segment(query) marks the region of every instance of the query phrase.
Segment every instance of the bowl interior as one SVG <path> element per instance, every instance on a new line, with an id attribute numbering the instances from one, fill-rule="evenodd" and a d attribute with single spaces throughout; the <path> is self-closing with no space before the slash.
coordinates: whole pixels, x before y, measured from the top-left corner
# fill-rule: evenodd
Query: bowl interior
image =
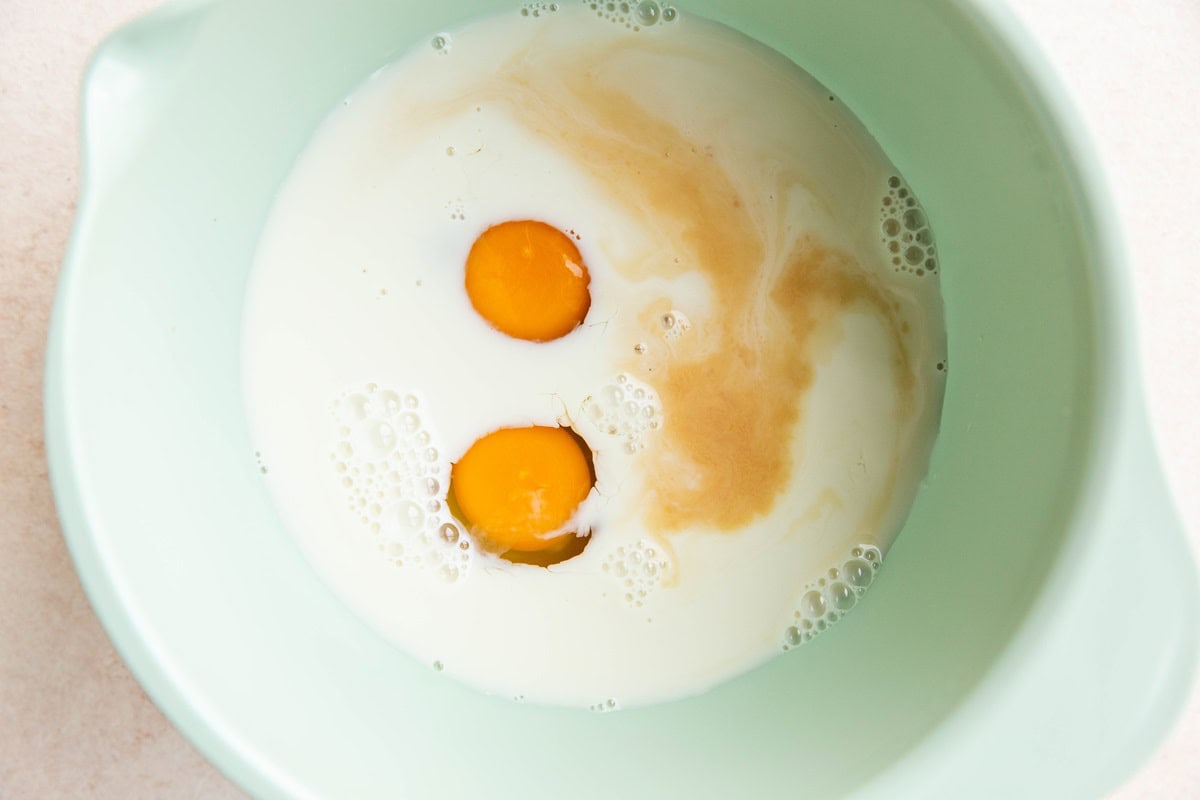
<path id="1" fill-rule="evenodd" d="M 887 769 L 950 712 L 979 681 L 1035 602 L 1069 528 L 1094 425 L 1096 301 L 1086 228 L 1055 137 L 1008 53 L 960 2 L 878 3 L 871 0 L 690 0 L 685 10 L 724 21 L 778 49 L 817 76 L 864 120 L 922 198 L 938 236 L 950 350 L 945 413 L 931 471 L 908 523 L 866 601 L 827 636 L 699 698 L 611 715 L 534 708 L 482 696 L 444 680 L 377 637 L 323 587 L 282 528 L 261 483 L 244 421 L 239 371 L 242 297 L 256 238 L 277 187 L 323 114 L 372 71 L 438 30 L 511 2 L 483 0 L 418 4 L 359 0 L 345 3 L 216 2 L 179 6 L 117 35 L 99 55 L 87 89 L 89 189 L 63 284 L 59 318 L 66 439 L 74 469 L 62 479 L 82 501 L 63 510 L 65 526 L 90 532 L 71 539 L 85 582 L 124 654 L 153 695 L 209 756 L 254 793 L 330 796 L 515 796 L 536 780 L 539 792 L 584 798 L 652 787 L 671 796 L 720 797 L 802 787 L 820 796 L 843 796 Z"/>

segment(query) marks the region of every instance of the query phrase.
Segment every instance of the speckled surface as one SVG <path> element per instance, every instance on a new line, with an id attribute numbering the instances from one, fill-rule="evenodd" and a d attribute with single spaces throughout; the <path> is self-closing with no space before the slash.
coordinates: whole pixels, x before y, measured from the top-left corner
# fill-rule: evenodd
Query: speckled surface
<path id="1" fill-rule="evenodd" d="M 0 0 L 0 798 L 201 798 L 216 800 L 243 796 L 186 742 L 147 698 L 109 642 L 82 591 L 61 536 L 49 488 L 42 439 L 42 359 L 52 297 L 73 216 L 78 188 L 78 85 L 85 59 L 106 31 L 154 3 L 150 0 Z"/>
<path id="2" fill-rule="evenodd" d="M 83 64 L 98 41 L 121 22 L 157 3 L 153 0 L 0 0 L 0 798 L 231 798 L 243 796 L 195 751 L 148 700 L 113 649 L 83 594 L 58 528 L 42 448 L 41 380 L 44 343 L 56 277 L 68 237 L 78 189 L 78 87 Z M 1200 5 L 1193 0 L 1149 0 L 1135 5 L 1121 0 L 1011 0 L 1019 15 L 1046 46 L 1096 134 L 1130 232 L 1150 399 L 1164 460 L 1194 541 L 1200 544 L 1200 493 L 1182 488 L 1200 486 L 1200 338 L 1200 273 L 1195 269 L 1200 233 L 1192 218 L 1200 208 L 1200 116 Z M 1192 798 L 1200 785 L 1200 702 L 1194 700 L 1164 748 L 1110 800 Z"/>

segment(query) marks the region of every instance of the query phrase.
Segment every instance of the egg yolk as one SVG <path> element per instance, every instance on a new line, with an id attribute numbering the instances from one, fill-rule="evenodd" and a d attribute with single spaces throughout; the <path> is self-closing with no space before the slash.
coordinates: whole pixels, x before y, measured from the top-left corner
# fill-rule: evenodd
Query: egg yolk
<path id="1" fill-rule="evenodd" d="M 590 456 L 574 433 L 563 427 L 532 426 L 497 430 L 477 440 L 452 467 L 450 492 L 459 513 L 474 535 L 482 539 L 485 546 L 502 553 L 513 551 L 524 553 L 565 552 L 577 537 L 573 532 L 550 536 L 568 523 L 594 483 Z"/>
<path id="2" fill-rule="evenodd" d="M 465 288 L 475 310 L 496 329 L 515 338 L 540 342 L 556 339 L 569 333 L 581 324 L 590 306 L 589 275 L 577 248 L 567 235 L 542 221 L 525 220 L 505 222 L 487 229 L 475 241 L 467 257 Z"/>

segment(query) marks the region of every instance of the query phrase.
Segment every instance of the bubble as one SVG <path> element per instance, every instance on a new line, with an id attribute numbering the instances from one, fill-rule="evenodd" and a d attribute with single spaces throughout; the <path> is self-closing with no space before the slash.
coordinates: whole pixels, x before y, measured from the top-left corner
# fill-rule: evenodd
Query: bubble
<path id="1" fill-rule="evenodd" d="M 661 17 L 664 22 L 671 22 L 675 20 L 677 16 L 677 12 L 675 8 L 671 6 L 663 6 L 661 12 Z"/>
<path id="2" fill-rule="evenodd" d="M 427 495 L 436 496 L 440 490 L 440 484 L 436 478 L 427 478 L 425 481 L 425 491 Z"/>
<path id="3" fill-rule="evenodd" d="M 658 22 L 660 15 L 660 9 L 657 3 L 652 0 L 644 0 L 636 6 L 636 18 L 642 24 L 647 26 L 652 25 Z"/>
<path id="4" fill-rule="evenodd" d="M 641 355 L 645 353 L 647 349 L 646 345 L 642 343 L 637 343 L 639 344 L 635 344 L 633 349 L 636 354 Z"/>
<path id="5" fill-rule="evenodd" d="M 384 390 L 377 396 L 376 400 L 385 412 L 390 414 L 399 411 L 401 404 L 401 398 L 399 394 L 390 390 Z"/>
<path id="6" fill-rule="evenodd" d="M 870 565 L 865 561 L 860 558 L 852 558 L 843 565 L 842 572 L 846 579 L 851 585 L 859 587 L 864 587 L 870 584 L 873 576 Z M 855 548 L 861 554 L 861 549 Z"/>
<path id="7" fill-rule="evenodd" d="M 848 610 L 855 605 L 857 598 L 854 592 L 848 584 L 839 581 L 832 584 L 829 588 L 829 590 L 833 604 L 839 610 L 844 611 Z"/>
<path id="8" fill-rule="evenodd" d="M 660 322 L 664 330 L 670 330 L 674 328 L 676 324 L 676 319 L 675 315 L 671 313 L 667 313 L 661 317 Z"/>
<path id="9" fill-rule="evenodd" d="M 803 640 L 801 631 L 795 626 L 790 626 L 785 633 L 785 638 L 788 644 L 793 646 L 801 644 Z"/>
<path id="10" fill-rule="evenodd" d="M 413 413 L 405 413 L 401 418 L 401 425 L 404 430 L 409 433 L 415 433 L 420 427 L 420 420 L 419 416 Z"/>
<path id="11" fill-rule="evenodd" d="M 811 590 L 804 595 L 801 599 L 801 607 L 803 612 L 808 616 L 815 618 L 823 616 L 827 609 L 827 604 L 825 598 L 819 591 Z"/>
<path id="12" fill-rule="evenodd" d="M 401 532 L 406 532 L 410 533 L 419 531 L 425 519 L 425 513 L 417 504 L 410 501 L 405 501 L 397 506 L 395 516 L 401 527 Z"/>
<path id="13" fill-rule="evenodd" d="M 435 499 L 430 499 L 426 505 L 426 509 L 431 513 L 436 513 L 440 511 L 441 507 L 441 503 Z"/>
<path id="14" fill-rule="evenodd" d="M 432 447 L 428 447 L 423 453 L 424 460 L 431 463 L 436 461 L 438 457 L 438 451 Z"/>
<path id="15" fill-rule="evenodd" d="M 442 33 L 433 37 L 431 44 L 434 50 L 442 54 L 448 53 L 450 47 L 451 41 L 449 34 Z"/>
<path id="16" fill-rule="evenodd" d="M 901 184 L 901 179 L 897 176 L 890 176 L 887 182 L 889 187 L 894 188 L 898 188 Z"/>
<path id="17" fill-rule="evenodd" d="M 435 660 L 432 664 L 433 671 L 439 672 L 443 671 L 444 667 L 443 663 L 439 660 Z"/>
<path id="18" fill-rule="evenodd" d="M 412 394 L 406 394 L 403 398 L 403 404 L 405 408 L 414 409 L 418 407 L 419 401 L 417 397 Z"/>
<path id="19" fill-rule="evenodd" d="M 932 243 L 932 236 L 931 231 L 927 228 L 919 230 L 916 234 L 915 239 L 918 243 L 927 246 Z"/>
<path id="20" fill-rule="evenodd" d="M 905 228 L 911 231 L 917 231 L 924 227 L 926 223 L 925 217 L 922 211 L 917 208 L 910 208 L 903 213 L 903 221 Z"/>
<path id="21" fill-rule="evenodd" d="M 387 422 L 376 421 L 369 424 L 366 431 L 366 437 L 369 445 L 382 453 L 388 452 L 396 445 L 396 434 L 393 428 Z"/>
<path id="22" fill-rule="evenodd" d="M 893 218 L 889 218 L 884 221 L 882 228 L 885 234 L 889 236 L 897 236 L 901 231 L 901 225 L 899 221 Z"/>
<path id="23" fill-rule="evenodd" d="M 447 544 L 452 545 L 458 542 L 460 534 L 457 528 L 453 525 L 448 523 L 441 526 L 439 533 L 441 540 Z"/>

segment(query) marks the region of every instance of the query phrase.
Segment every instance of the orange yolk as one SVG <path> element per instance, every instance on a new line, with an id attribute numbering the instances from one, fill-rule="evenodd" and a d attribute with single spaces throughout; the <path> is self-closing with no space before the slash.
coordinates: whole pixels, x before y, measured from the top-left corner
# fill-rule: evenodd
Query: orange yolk
<path id="1" fill-rule="evenodd" d="M 548 536 L 566 525 L 593 485 L 590 459 L 577 437 L 566 428 L 534 426 L 497 430 L 477 440 L 452 467 L 450 489 L 458 510 L 473 534 L 481 538 L 488 547 L 501 553 L 516 551 L 528 553 L 562 549 L 577 536 L 573 533 Z"/>
<path id="2" fill-rule="evenodd" d="M 590 306 L 589 275 L 578 250 L 567 235 L 543 222 L 526 220 L 507 222 L 491 227 L 479 236 L 469 252 L 466 265 L 465 288 L 475 310 L 496 329 L 515 338 L 539 342 L 553 340 L 565 335 L 581 324 Z"/>

